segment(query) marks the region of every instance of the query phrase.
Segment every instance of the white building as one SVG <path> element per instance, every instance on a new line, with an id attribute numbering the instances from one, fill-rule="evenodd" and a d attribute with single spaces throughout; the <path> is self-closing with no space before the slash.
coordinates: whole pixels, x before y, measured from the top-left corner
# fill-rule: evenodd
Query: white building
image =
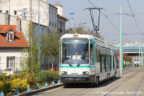
<path id="1" fill-rule="evenodd" d="M 53 5 L 54 6 L 58 9 L 57 11 L 58 15 L 63 16 L 63 6 L 61 4 L 58 3 Z"/>
<path id="2" fill-rule="evenodd" d="M 5 17 L 4 15 L 0 16 L 1 17 L 5 18 L 8 20 L 4 21 L 6 19 L 0 19 L 0 24 L 4 24 L 9 23 L 7 24 L 12 24 L 16 25 L 16 18 L 17 16 L 21 19 L 26 21 L 22 22 L 21 21 L 22 27 L 22 33 L 23 31 L 26 35 L 27 34 L 26 31 L 27 28 L 26 27 L 27 23 L 30 21 L 31 21 L 37 25 L 38 21 L 38 0 L 0 0 L 0 13 L 5 14 L 3 13 L 8 14 L 10 14 L 13 18 L 14 19 L 9 19 L 11 18 L 7 16 Z M 57 31 L 57 26 L 59 26 L 61 25 L 58 25 L 58 21 L 59 21 L 57 17 L 57 14 L 61 15 L 62 17 L 62 5 L 55 4 L 58 6 L 56 6 L 49 4 L 46 2 L 48 0 L 40 0 L 40 24 L 43 28 L 40 29 L 43 30 L 48 30 L 50 33 L 50 31 L 53 32 Z M 63 21 L 67 22 L 65 20 L 65 19 Z M 63 30 L 66 30 L 64 29 L 60 28 Z M 24 26 L 22 26 L 22 25 L 26 25 Z M 14 18 L 15 16 L 15 20 Z M 63 28 L 65 28 L 64 26 Z M 58 10 L 58 13 L 57 12 Z M 2 22 L 4 23 L 1 23 Z M 46 26 L 46 29 L 45 28 Z"/>
<path id="3" fill-rule="evenodd" d="M 64 34 L 65 32 L 66 27 L 65 29 L 66 22 L 68 19 L 58 14 L 57 17 L 57 28 L 60 34 Z"/>
<path id="4" fill-rule="evenodd" d="M 29 26 L 30 22 L 32 22 L 34 30 L 33 30 L 35 34 L 37 34 L 38 22 L 38 0 L 0 0 L 0 25 L 16 25 L 17 27 L 16 29 L 20 32 L 24 34 L 24 38 L 25 37 L 28 42 L 29 40 Z M 46 0 L 40 0 L 40 32 L 44 34 L 48 34 L 50 32 L 54 32 L 58 31 L 60 34 L 64 34 L 65 32 L 65 25 L 67 20 L 66 18 L 62 16 L 62 6 L 61 7 L 57 7 L 53 5 L 47 3 Z M 0 48 L 0 52 L 4 52 L 5 51 L 1 49 Z M 10 54 L 12 53 L 7 50 L 5 52 L 8 51 L 6 52 Z M 61 11 L 59 11 L 60 9 Z M 45 65 L 45 62 L 44 63 Z"/>
<path id="5" fill-rule="evenodd" d="M 16 27 L 15 25 L 0 25 L 0 71 L 1 71 L 5 73 L 11 74 L 16 71 L 19 70 L 21 70 L 22 66 L 23 64 L 24 66 L 24 63 L 28 56 L 28 51 L 27 53 L 28 49 L 27 50 L 28 46 L 28 45 L 24 36 L 22 33 L 23 32 L 17 32 Z"/>
<path id="6" fill-rule="evenodd" d="M 66 22 L 68 19 L 64 17 L 63 16 L 63 6 L 61 4 L 58 3 L 53 5 L 54 6 L 57 8 L 57 14 L 58 12 L 57 17 L 57 28 L 60 33 L 63 34 L 65 33 L 65 28 Z"/>

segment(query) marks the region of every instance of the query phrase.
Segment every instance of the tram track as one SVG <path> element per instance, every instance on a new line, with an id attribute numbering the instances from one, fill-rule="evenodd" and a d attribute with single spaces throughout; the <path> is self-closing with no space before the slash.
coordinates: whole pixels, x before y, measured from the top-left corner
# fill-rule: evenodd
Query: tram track
<path id="1" fill-rule="evenodd" d="M 67 96 L 74 96 L 83 95 L 92 89 L 88 88 L 85 88 L 87 89 L 83 89 L 81 90 L 76 92 L 69 95 Z M 135 72 L 135 70 L 136 69 L 129 69 L 127 72 L 127 70 L 122 73 L 125 75 L 132 71 L 134 72 L 130 77 L 129 75 L 129 80 L 131 76 L 132 77 L 138 72 L 142 70 L 143 69 L 139 69 L 139 70 Z M 96 87 L 98 88 L 105 85 L 105 84 L 115 81 L 117 79 L 112 79 L 114 80 L 109 80 L 105 82 L 103 82 Z M 126 82 L 127 80 L 128 79 L 124 80 L 121 82 Z M 85 94 L 88 95 L 95 95 L 93 94 Z M 112 86 L 114 85 L 116 84 L 112 84 Z M 103 96 L 107 96 L 109 95 L 105 95 Z M 109 89 L 108 87 L 107 91 Z"/>
<path id="2" fill-rule="evenodd" d="M 134 96 L 139 96 L 140 95 L 142 91 L 142 87 L 144 83 L 144 77 L 140 82 L 138 86 Z"/>
<path id="3" fill-rule="evenodd" d="M 105 96 L 109 96 L 110 93 L 115 90 L 123 84 L 130 79 L 139 72 L 143 70 L 143 68 L 141 68 L 141 69 L 137 71 L 126 79 L 120 82 L 120 83 L 113 87 L 109 90 L 108 90 L 106 94 L 102 95 Z"/>
<path id="4" fill-rule="evenodd" d="M 84 95 L 84 94 L 86 95 L 92 95 L 92 96 L 97 94 L 85 94 L 85 93 L 91 90 L 92 89 L 86 88 L 88 89 L 84 89 L 82 90 L 77 92 L 67 96 L 71 96 Z M 105 85 L 105 84 L 110 83 L 116 80 L 117 79 L 112 79 L 114 80 L 109 80 L 98 85 L 97 88 L 98 88 Z M 134 71 L 136 69 L 129 69 L 128 71 L 124 71 L 123 74 L 125 75 L 129 73 L 130 71 Z M 135 75 L 138 71 L 139 72 L 139 70 L 136 72 L 133 73 L 131 77 L 132 77 L 134 73 Z M 107 91 L 109 89 L 108 87 Z M 116 84 L 111 84 L 114 85 Z M 106 96 L 108 95 L 103 95 Z M 141 69 L 140 68 L 140 70 L 141 70 Z"/>
<path id="5" fill-rule="evenodd" d="M 52 94 L 56 92 L 58 92 L 64 89 L 61 87 L 59 88 L 58 89 L 48 93 L 43 94 L 40 96 L 44 96 Z"/>
<path id="6" fill-rule="evenodd" d="M 131 78 L 136 74 L 139 72 L 143 72 L 144 70 L 135 68 L 131 68 L 133 69 L 128 69 L 124 71 L 123 70 L 123 75 L 126 76 L 122 79 L 119 79 L 117 76 L 117 79 L 112 79 L 102 83 L 96 86 L 92 87 L 84 87 L 86 88 L 82 87 L 78 88 L 77 86 L 73 88 L 73 85 L 72 88 L 63 88 L 63 86 L 58 88 L 46 91 L 46 92 L 35 94 L 32 96 L 48 96 L 46 95 L 53 96 L 58 96 L 53 94 L 58 94 L 62 92 L 63 92 L 63 95 L 64 96 L 84 96 L 82 95 L 87 96 L 94 96 L 97 94 L 93 93 L 91 93 L 91 90 L 96 88 L 97 93 L 100 89 L 101 92 L 101 88 L 103 90 L 103 87 L 105 91 L 103 92 L 107 92 L 105 95 L 104 93 L 97 95 L 99 96 L 99 95 L 102 96 L 108 96 L 109 94 L 120 86 Z M 140 86 L 137 90 L 137 91 L 139 90 L 140 92 L 141 88 Z M 138 95 L 133 95 L 136 96 L 140 96 Z M 140 83 L 139 86 L 141 85 Z M 61 96 L 62 96 L 62 94 L 60 95 Z M 119 84 L 117 84 L 118 82 Z M 120 83 L 119 82 L 120 80 Z"/>

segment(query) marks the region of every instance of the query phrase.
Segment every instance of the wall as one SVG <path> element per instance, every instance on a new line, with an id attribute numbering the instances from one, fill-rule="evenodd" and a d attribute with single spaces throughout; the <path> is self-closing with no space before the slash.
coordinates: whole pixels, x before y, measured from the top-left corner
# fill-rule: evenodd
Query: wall
<path id="1" fill-rule="evenodd" d="M 54 4 L 54 5 L 57 9 L 58 12 L 57 13 L 62 16 L 63 16 L 63 6 L 60 4 Z"/>
<path id="2" fill-rule="evenodd" d="M 12 48 L 7 49 L 9 48 L 3 48 L 5 49 L 0 49 L 0 69 L 2 69 L 4 71 L 6 69 L 7 65 L 7 57 L 10 56 L 14 56 L 15 58 L 15 70 L 12 71 L 16 71 L 16 69 L 20 70 L 21 68 L 21 63 L 26 61 L 26 59 L 28 56 L 27 50 L 25 49 L 26 50 L 22 49 L 21 49 L 16 48 L 18 49 L 14 48 L 16 49 Z"/>
<path id="3" fill-rule="evenodd" d="M 15 24 L 17 23 L 15 19 L 17 18 L 17 16 L 21 18 L 22 20 L 22 25 L 25 25 L 22 29 L 23 32 L 24 30 L 24 34 L 27 34 L 26 31 L 27 28 L 25 28 L 26 24 L 31 20 L 31 16 L 32 18 L 32 22 L 34 23 L 38 23 L 38 4 L 37 0 L 0 0 L 0 11 L 1 9 L 2 13 L 6 13 L 6 11 L 10 11 L 11 18 L 10 23 L 11 24 L 17 25 Z M 62 14 L 62 8 L 59 8 L 63 6 L 58 6 L 58 10 L 55 6 L 54 6 L 50 4 L 49 5 L 46 1 L 48 0 L 40 0 L 40 25 L 43 26 L 48 26 L 48 29 L 49 33 L 50 31 L 54 32 L 57 31 L 58 24 L 57 23 L 58 20 L 57 15 L 57 9 L 60 13 L 61 11 L 61 16 Z M 4 21 L 3 20 L 7 18 L 1 16 L 0 17 L 5 18 L 2 20 L 1 18 L 0 21 L 1 21 L 0 24 L 4 24 Z M 61 28 L 64 30 L 66 29 Z M 31 15 L 32 13 L 32 16 Z"/>
<path id="4" fill-rule="evenodd" d="M 0 18 L 0 24 L 2 25 L 6 24 L 6 15 L 4 14 L 0 14 L 0 16 L 1 20 Z"/>
<path id="5" fill-rule="evenodd" d="M 13 16 L 20 16 L 18 17 L 23 18 L 29 21 L 31 20 L 31 11 L 32 13 L 32 21 L 35 23 L 39 22 L 38 21 L 38 4 L 37 0 L 32 0 L 32 5 L 30 4 L 30 0 L 1 0 L 0 6 L 0 10 L 2 10 L 2 13 L 7 13 L 5 12 L 10 10 L 10 15 Z M 43 25 L 48 26 L 49 22 L 49 5 L 48 3 L 43 1 L 44 0 L 41 0 L 40 5 L 40 21 L 41 25 Z M 15 13 L 16 10 L 16 15 Z M 33 7 L 30 7 L 31 6 Z"/>
<path id="6" fill-rule="evenodd" d="M 57 8 L 51 5 L 49 7 L 49 31 L 55 32 L 56 30 L 57 32 Z"/>
<path id="7" fill-rule="evenodd" d="M 65 33 L 65 28 L 66 20 L 65 20 L 60 17 L 58 17 L 58 22 L 57 20 L 58 24 L 58 30 L 61 34 L 61 35 Z"/>

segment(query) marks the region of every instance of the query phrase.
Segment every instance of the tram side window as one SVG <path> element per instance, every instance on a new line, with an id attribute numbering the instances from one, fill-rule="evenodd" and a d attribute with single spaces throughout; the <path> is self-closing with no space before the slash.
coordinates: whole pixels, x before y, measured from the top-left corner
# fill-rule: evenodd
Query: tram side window
<path id="1" fill-rule="evenodd" d="M 93 47 L 91 43 L 90 48 L 90 64 L 93 64 Z"/>
<path id="2" fill-rule="evenodd" d="M 115 56 L 113 56 L 113 68 L 115 71 L 115 64 L 116 64 L 115 60 Z"/>
<path id="3" fill-rule="evenodd" d="M 111 55 L 111 51 L 108 47 L 107 49 L 107 55 L 106 62 L 107 72 L 111 71 L 111 64 L 112 66 L 111 58 L 112 60 Z"/>
<path id="4" fill-rule="evenodd" d="M 102 48 L 101 46 L 100 51 L 100 66 L 102 74 L 104 72 L 106 72 L 106 53 L 105 48 Z"/>
<path id="5" fill-rule="evenodd" d="M 110 54 L 110 71 L 112 71 L 112 57 L 111 59 L 112 56 Z"/>
<path id="6" fill-rule="evenodd" d="M 109 55 L 107 55 L 106 58 L 106 66 L 107 64 L 106 68 L 109 73 Z"/>
<path id="7" fill-rule="evenodd" d="M 105 72 L 106 71 L 105 68 L 106 70 L 105 65 L 105 56 L 104 55 L 100 55 L 100 60 L 101 72 Z"/>
<path id="8" fill-rule="evenodd" d="M 98 45 L 96 48 L 96 58 L 97 62 L 100 62 L 100 49 Z"/>
<path id="9" fill-rule="evenodd" d="M 111 63 L 112 65 L 111 60 L 111 56 L 109 55 L 107 55 L 107 70 L 108 72 L 111 71 Z"/>

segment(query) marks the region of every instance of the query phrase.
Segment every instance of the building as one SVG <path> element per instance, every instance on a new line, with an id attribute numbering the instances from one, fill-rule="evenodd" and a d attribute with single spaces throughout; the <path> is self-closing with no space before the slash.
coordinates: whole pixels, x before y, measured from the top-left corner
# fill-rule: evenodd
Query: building
<path id="1" fill-rule="evenodd" d="M 69 20 L 67 18 L 63 17 L 63 6 L 61 4 L 57 3 L 52 6 L 55 6 L 57 9 L 57 30 L 61 33 L 59 34 L 64 34 L 65 33 L 65 29 L 67 28 L 65 28 L 66 22 Z"/>
<path id="2" fill-rule="evenodd" d="M 38 17 L 38 1 L 36 0 L 0 0 L 0 18 L 4 18 L 5 19 L 0 19 L 0 24 L 6 24 L 12 25 L 10 24 L 17 25 L 17 17 L 21 18 L 19 19 L 21 20 L 19 25 L 21 26 L 21 31 L 24 32 L 25 35 L 28 34 L 26 28 L 27 30 L 27 26 L 29 23 L 30 22 L 34 23 L 35 27 L 34 29 L 37 29 Z M 49 32 L 55 32 L 59 29 L 61 29 L 65 31 L 65 27 L 59 28 L 57 27 L 62 25 L 57 25 L 62 23 L 59 23 L 59 21 L 62 22 L 59 19 L 63 19 L 64 22 L 62 26 L 65 26 L 65 22 L 68 20 L 65 20 L 65 18 L 58 18 L 57 14 L 59 14 L 63 17 L 62 14 L 62 5 L 56 6 L 52 5 L 47 3 L 47 0 L 40 0 L 40 17 L 41 33 L 43 33 L 45 34 Z M 37 30 L 35 30 L 35 33 L 37 33 Z"/>
<path id="3" fill-rule="evenodd" d="M 54 6 L 58 9 L 57 10 L 58 15 L 63 16 L 63 6 L 61 4 L 57 3 L 52 6 Z"/>
<path id="4" fill-rule="evenodd" d="M 23 67 L 20 65 L 24 64 L 25 59 L 28 57 L 28 45 L 24 36 L 22 32 L 18 32 L 15 25 L 0 25 L 0 70 L 6 73 L 12 74 L 14 72 L 21 69 Z"/>
<path id="5" fill-rule="evenodd" d="M 57 17 L 57 28 L 59 32 L 61 35 L 66 33 L 65 32 L 66 27 L 65 29 L 66 22 L 68 19 L 58 14 Z"/>
<path id="6" fill-rule="evenodd" d="M 33 26 L 33 35 L 37 37 L 38 27 L 38 0 L 0 0 L 0 25 L 16 25 L 16 29 L 24 35 L 27 41 L 29 41 L 29 26 L 32 22 Z M 46 1 L 48 0 L 40 0 L 40 34 L 48 35 L 50 31 L 51 32 L 55 32 L 58 31 L 60 35 L 64 34 L 65 32 L 65 26 L 67 19 L 68 18 L 63 17 L 62 14 L 62 5 L 60 5 L 60 7 L 49 4 Z M 49 62 L 46 62 L 43 60 L 44 61 L 42 65 L 48 65 Z"/>

